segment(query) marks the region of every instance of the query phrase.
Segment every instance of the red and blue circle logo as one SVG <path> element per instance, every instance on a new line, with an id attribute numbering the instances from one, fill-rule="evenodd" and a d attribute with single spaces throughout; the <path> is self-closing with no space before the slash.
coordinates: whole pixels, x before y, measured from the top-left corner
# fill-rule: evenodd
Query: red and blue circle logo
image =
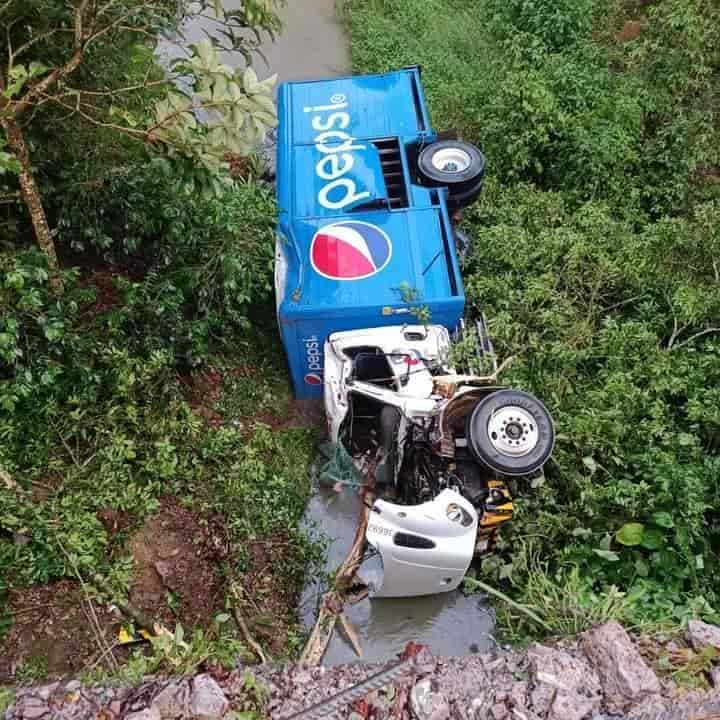
<path id="1" fill-rule="evenodd" d="M 316 272 L 326 278 L 333 280 L 358 280 L 368 278 L 382 271 L 388 264 L 392 255 L 392 244 L 387 234 L 377 226 L 362 221 L 345 221 L 321 227 L 314 236 L 310 248 L 311 263 Z"/>
<path id="2" fill-rule="evenodd" d="M 323 380 L 320 374 L 316 373 L 307 373 L 304 378 L 306 384 L 314 386 L 318 386 L 323 384 Z"/>

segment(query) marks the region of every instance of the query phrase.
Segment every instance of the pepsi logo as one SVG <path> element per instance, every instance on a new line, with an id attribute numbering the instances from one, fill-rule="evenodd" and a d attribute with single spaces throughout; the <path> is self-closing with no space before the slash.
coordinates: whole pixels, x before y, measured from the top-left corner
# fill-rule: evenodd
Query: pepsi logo
<path id="1" fill-rule="evenodd" d="M 322 385 L 323 383 L 322 377 L 316 373 L 307 373 L 304 378 L 305 383 L 309 385 L 316 386 Z"/>
<path id="2" fill-rule="evenodd" d="M 333 280 L 358 280 L 370 277 L 382 271 L 388 264 L 392 255 L 392 244 L 387 234 L 377 226 L 362 221 L 346 221 L 325 226 L 319 229 L 314 236 L 310 248 L 311 263 L 316 272 L 326 278 Z"/>

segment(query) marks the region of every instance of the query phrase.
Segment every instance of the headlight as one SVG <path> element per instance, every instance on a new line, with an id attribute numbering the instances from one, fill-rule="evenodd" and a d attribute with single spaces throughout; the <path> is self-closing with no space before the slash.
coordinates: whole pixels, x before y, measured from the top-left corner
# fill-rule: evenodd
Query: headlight
<path id="1" fill-rule="evenodd" d="M 446 509 L 446 516 L 450 521 L 459 523 L 463 526 L 466 527 L 472 524 L 473 520 L 469 513 L 459 505 L 455 503 L 450 503 Z"/>

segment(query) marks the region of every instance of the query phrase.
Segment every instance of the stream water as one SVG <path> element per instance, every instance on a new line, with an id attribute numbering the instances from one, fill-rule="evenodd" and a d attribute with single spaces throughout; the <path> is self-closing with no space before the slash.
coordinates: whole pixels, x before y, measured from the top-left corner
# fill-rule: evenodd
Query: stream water
<path id="1" fill-rule="evenodd" d="M 458 592 L 419 598 L 372 600 L 366 599 L 348 609 L 347 615 L 358 633 L 365 661 L 382 661 L 394 657 L 410 640 L 425 644 L 437 655 L 464 655 L 485 650 L 493 644 L 494 621 L 491 612 L 478 596 L 466 596 Z M 262 48 L 265 59 L 257 57 L 254 67 L 261 78 L 277 73 L 279 81 L 321 78 L 348 73 L 350 64 L 347 42 L 335 12 L 335 0 L 289 0 L 281 12 L 284 30 L 275 43 L 268 43 Z M 345 487 L 341 493 L 320 488 L 313 496 L 306 511 L 305 524 L 319 528 L 329 540 L 325 569 L 332 572 L 342 562 L 353 541 L 360 513 L 360 501 L 357 491 Z M 301 618 L 308 629 L 314 624 L 319 595 L 326 589 L 318 580 L 310 578 L 300 604 Z M 324 659 L 324 664 L 340 664 L 358 659 L 350 645 L 339 632 L 335 632 Z M 196 43 L 217 28 L 212 21 L 195 17 L 184 29 L 184 44 Z M 184 54 L 181 46 L 169 39 L 161 43 L 160 54 L 165 63 Z M 241 54 L 222 53 L 222 61 L 231 66 L 245 65 Z M 225 9 L 238 8 L 239 0 L 224 0 Z"/>

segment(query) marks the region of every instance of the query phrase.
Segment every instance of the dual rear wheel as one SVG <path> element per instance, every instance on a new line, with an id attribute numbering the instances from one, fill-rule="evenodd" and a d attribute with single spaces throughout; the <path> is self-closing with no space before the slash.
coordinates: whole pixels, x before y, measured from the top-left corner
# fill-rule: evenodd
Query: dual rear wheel
<path id="1" fill-rule="evenodd" d="M 471 144 L 457 140 L 442 140 L 431 144 L 422 149 L 418 157 L 418 171 L 424 183 L 432 187 L 446 187 L 448 191 L 448 204 L 451 211 L 460 210 L 475 201 L 481 192 L 485 171 L 485 157 L 478 148 Z"/>

